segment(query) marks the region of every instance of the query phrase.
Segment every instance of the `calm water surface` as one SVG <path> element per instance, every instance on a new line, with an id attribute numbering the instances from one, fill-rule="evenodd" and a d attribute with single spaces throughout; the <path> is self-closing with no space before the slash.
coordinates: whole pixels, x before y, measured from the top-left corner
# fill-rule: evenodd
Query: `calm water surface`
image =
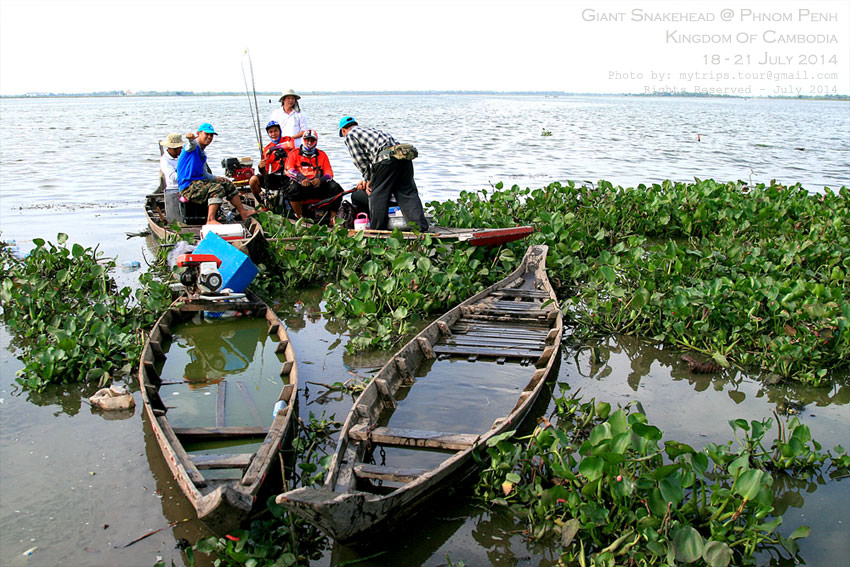
<path id="1" fill-rule="evenodd" d="M 303 97 L 301 105 L 344 187 L 359 178 L 335 130 L 338 117 L 347 113 L 417 145 L 416 179 L 425 200 L 454 198 L 461 190 L 477 190 L 499 182 L 537 188 L 552 181 L 606 179 L 623 186 L 696 177 L 727 180 L 799 182 L 812 191 L 850 184 L 850 104 L 812 101 L 511 96 L 328 96 Z M 181 537 L 193 542 L 206 534 L 172 480 L 140 409 L 117 415 L 98 414 L 80 400 L 95 389 L 69 387 L 36 394 L 19 391 L 13 377 L 20 367 L 11 336 L 0 326 L 0 565 L 153 565 L 159 557 L 179 565 L 184 561 L 175 545 Z M 0 236 L 27 249 L 35 237 L 54 239 L 57 232 L 69 233 L 72 241 L 98 247 L 121 263 L 153 257 L 145 239 L 125 236 L 143 230 L 142 197 L 154 188 L 158 157 L 157 141 L 172 131 L 185 132 L 208 120 L 222 133 L 208 151 L 215 172 L 223 157 L 257 154 L 246 97 L 189 98 L 0 100 Z M 799 415 L 825 447 L 850 446 L 850 386 L 844 381 L 828 389 L 770 388 L 733 371 L 702 378 L 689 374 L 677 355 L 624 338 L 595 345 L 600 357 L 591 357 L 588 349 L 563 352 L 558 380 L 614 404 L 640 399 L 649 417 L 669 437 L 697 445 L 731 438 L 728 419 L 769 417 L 792 401 L 805 406 Z M 442 565 L 447 557 L 471 565 L 553 565 L 558 554 L 524 541 L 510 522 L 457 500 L 456 505 L 438 509 L 386 544 L 383 555 L 361 565 Z M 324 413 L 342 420 L 350 407 L 350 398 L 325 394 L 321 385 L 371 373 L 382 359 L 344 355 L 345 327 L 320 316 L 319 294 L 306 292 L 295 298 L 282 298 L 279 310 L 296 346 L 301 381 L 309 387 L 300 393 L 302 418 Z M 802 541 L 802 557 L 811 565 L 836 565 L 850 561 L 850 495 L 846 481 L 805 483 L 785 479 L 777 485 L 777 506 L 785 515 L 784 534 L 803 524 L 813 526 L 812 537 Z M 417 399 L 416 391 L 406 401 L 411 415 L 444 412 L 450 400 Z M 333 565 L 367 554 L 336 546 L 315 565 Z M 244 359 L 263 366 L 263 355 L 230 343 L 232 364 Z M 134 284 L 138 273 L 118 271 L 121 285 Z M 177 523 L 127 548 L 121 547 L 148 532 Z M 275 104 L 260 100 L 263 123 Z M 449 380 L 439 367 L 433 379 Z M 505 392 L 494 385 L 494 401 Z"/>

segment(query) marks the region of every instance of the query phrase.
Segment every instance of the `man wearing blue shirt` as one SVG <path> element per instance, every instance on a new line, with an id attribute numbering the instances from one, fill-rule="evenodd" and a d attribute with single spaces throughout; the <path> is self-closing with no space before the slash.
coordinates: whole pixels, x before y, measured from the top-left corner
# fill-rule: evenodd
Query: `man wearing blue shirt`
<path id="1" fill-rule="evenodd" d="M 187 200 L 195 203 L 208 205 L 207 224 L 220 224 L 216 217 L 218 210 L 225 199 L 231 202 L 244 221 L 256 212 L 246 210 L 242 204 L 237 188 L 227 178 L 213 176 L 207 165 L 207 157 L 204 150 L 214 139 L 217 134 L 211 124 L 204 123 L 199 126 L 197 133 L 190 133 L 186 134 L 187 141 L 179 157 L 177 166 L 178 180 L 181 196 Z"/>

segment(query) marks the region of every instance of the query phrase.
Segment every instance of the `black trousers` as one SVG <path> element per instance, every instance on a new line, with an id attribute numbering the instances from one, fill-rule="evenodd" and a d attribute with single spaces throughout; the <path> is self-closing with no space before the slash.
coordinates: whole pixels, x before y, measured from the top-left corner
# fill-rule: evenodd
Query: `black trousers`
<path id="1" fill-rule="evenodd" d="M 386 230 L 388 225 L 388 204 L 390 197 L 394 195 L 407 222 L 416 224 L 424 233 L 429 227 L 413 176 L 413 163 L 409 160 L 399 160 L 391 158 L 374 165 L 372 169 L 371 194 L 369 198 L 370 220 L 370 228 L 377 230 Z"/>

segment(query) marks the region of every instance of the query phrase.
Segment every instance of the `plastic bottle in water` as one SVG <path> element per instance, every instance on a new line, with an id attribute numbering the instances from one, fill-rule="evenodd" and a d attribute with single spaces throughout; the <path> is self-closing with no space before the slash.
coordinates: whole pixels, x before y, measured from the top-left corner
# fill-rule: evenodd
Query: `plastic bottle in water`
<path id="1" fill-rule="evenodd" d="M 273 418 L 277 416 L 278 412 L 286 408 L 286 402 L 283 400 L 279 400 L 275 405 L 273 411 Z"/>

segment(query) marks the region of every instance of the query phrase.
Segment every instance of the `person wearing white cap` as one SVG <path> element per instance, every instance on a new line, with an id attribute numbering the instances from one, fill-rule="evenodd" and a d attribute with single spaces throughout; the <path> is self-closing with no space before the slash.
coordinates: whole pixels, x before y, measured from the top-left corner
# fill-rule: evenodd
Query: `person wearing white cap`
<path id="1" fill-rule="evenodd" d="M 280 126 L 282 136 L 292 138 L 296 148 L 300 147 L 302 143 L 302 137 L 304 133 L 308 128 L 306 119 L 302 113 L 298 102 L 301 97 L 292 89 L 286 89 L 281 95 L 280 99 L 281 107 L 273 111 L 270 116 L 269 121 L 276 121 Z"/>
<path id="2" fill-rule="evenodd" d="M 184 142 L 181 134 L 177 133 L 172 133 L 167 135 L 166 139 L 159 142 L 163 150 L 160 160 L 160 169 L 161 175 L 164 185 L 163 189 L 165 197 L 166 220 L 170 223 L 180 221 L 179 200 L 179 189 L 177 168 L 178 160 Z"/>

